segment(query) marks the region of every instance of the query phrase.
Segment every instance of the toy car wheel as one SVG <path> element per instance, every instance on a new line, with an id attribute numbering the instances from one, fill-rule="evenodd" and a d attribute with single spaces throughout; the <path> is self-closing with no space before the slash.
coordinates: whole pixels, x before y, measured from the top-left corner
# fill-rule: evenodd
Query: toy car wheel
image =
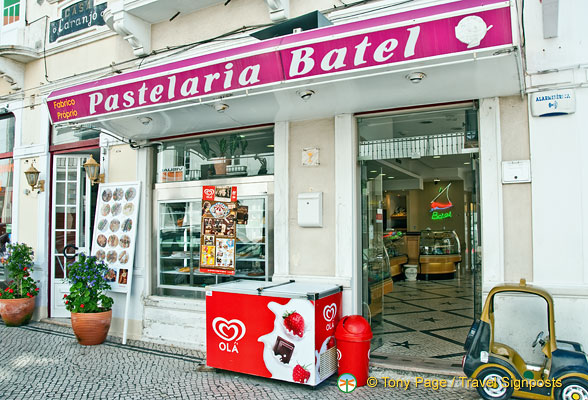
<path id="1" fill-rule="evenodd" d="M 562 386 L 555 389 L 555 399 L 560 400 L 588 400 L 588 382 L 582 379 L 576 378 L 569 378 L 562 381 Z"/>
<path id="2" fill-rule="evenodd" d="M 476 379 L 478 383 L 477 391 L 482 398 L 488 400 L 492 399 L 497 400 L 505 400 L 510 398 L 514 391 L 513 387 L 507 384 L 510 380 L 509 376 L 506 372 L 498 368 L 490 367 L 481 371 L 478 375 Z"/>

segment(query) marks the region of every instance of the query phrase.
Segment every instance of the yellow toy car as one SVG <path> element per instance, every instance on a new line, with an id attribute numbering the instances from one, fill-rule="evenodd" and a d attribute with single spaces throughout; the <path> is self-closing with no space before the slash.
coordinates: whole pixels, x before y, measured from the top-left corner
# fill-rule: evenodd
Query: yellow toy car
<path id="1" fill-rule="evenodd" d="M 556 340 L 555 331 L 554 305 L 551 295 L 543 289 L 528 285 L 522 279 L 520 284 L 507 284 L 495 287 L 489 293 L 479 320 L 473 323 L 464 345 L 466 352 L 462 362 L 464 372 L 474 385 L 482 398 L 498 400 L 508 399 L 512 396 L 530 399 L 588 400 L 588 359 L 580 344 L 575 342 Z M 541 345 L 545 360 L 542 367 L 527 365 L 520 355 L 512 348 L 504 344 L 494 341 L 494 302 L 496 294 L 509 292 L 538 296 L 546 301 L 549 331 L 547 337 L 543 331 L 538 334 L 532 346 Z"/>

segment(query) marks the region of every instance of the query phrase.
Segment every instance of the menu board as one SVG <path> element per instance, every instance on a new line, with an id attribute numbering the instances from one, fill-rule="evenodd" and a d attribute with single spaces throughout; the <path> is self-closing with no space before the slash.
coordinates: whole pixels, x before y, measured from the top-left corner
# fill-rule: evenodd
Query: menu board
<path id="1" fill-rule="evenodd" d="M 108 271 L 105 278 L 111 284 L 111 291 L 127 293 L 130 287 L 133 267 L 137 233 L 137 224 L 140 195 L 140 182 L 132 182 L 130 183 L 118 183 L 100 184 L 96 208 L 91 254 L 108 265 Z"/>
<path id="2" fill-rule="evenodd" d="M 235 250 L 237 215 L 237 187 L 225 186 L 203 186 L 202 206 L 200 268 L 200 272 L 230 275 L 235 275 Z"/>

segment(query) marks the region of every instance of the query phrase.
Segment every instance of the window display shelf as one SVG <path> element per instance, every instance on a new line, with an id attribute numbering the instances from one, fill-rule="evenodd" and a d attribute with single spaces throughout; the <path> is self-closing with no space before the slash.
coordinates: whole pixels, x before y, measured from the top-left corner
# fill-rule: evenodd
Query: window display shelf
<path id="1" fill-rule="evenodd" d="M 180 201 L 176 200 L 158 202 L 158 274 L 158 288 L 178 288 L 194 290 L 202 290 L 207 284 L 235 279 L 244 279 L 265 280 L 269 279 L 267 254 L 268 254 L 267 236 L 268 229 L 265 216 L 267 203 L 266 194 L 258 196 L 249 196 L 239 200 L 239 204 L 249 207 L 247 224 L 235 224 L 237 239 L 235 243 L 235 261 L 236 271 L 235 275 L 228 275 L 197 272 L 199 268 L 201 241 L 201 200 Z M 183 219 L 190 225 L 177 226 L 177 221 Z M 191 271 L 181 272 L 177 270 L 181 268 L 192 268 Z M 184 197 L 179 190 L 178 198 Z"/>

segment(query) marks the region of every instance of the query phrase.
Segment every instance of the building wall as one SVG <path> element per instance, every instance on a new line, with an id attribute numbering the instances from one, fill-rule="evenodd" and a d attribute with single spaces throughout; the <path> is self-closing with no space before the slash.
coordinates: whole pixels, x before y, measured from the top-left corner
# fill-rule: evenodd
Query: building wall
<path id="1" fill-rule="evenodd" d="M 335 263 L 331 249 L 335 248 L 335 198 L 335 157 L 334 148 L 335 134 L 334 119 L 323 119 L 290 123 L 289 161 L 290 197 L 289 201 L 290 251 L 290 274 L 335 276 Z M 323 192 L 323 228 L 305 228 L 298 226 L 297 215 L 297 200 L 298 194 L 308 192 Z M 314 167 L 302 166 L 302 149 L 317 146 L 320 150 L 320 165 Z"/>
<path id="2" fill-rule="evenodd" d="M 533 276 L 532 211 L 531 183 L 520 183 L 503 185 L 503 210 L 504 232 L 504 276 L 506 282 L 518 282 L 522 277 L 532 282 Z M 527 115 L 527 100 L 517 96 L 500 99 L 500 116 L 502 161 L 530 160 L 529 129 Z"/>

